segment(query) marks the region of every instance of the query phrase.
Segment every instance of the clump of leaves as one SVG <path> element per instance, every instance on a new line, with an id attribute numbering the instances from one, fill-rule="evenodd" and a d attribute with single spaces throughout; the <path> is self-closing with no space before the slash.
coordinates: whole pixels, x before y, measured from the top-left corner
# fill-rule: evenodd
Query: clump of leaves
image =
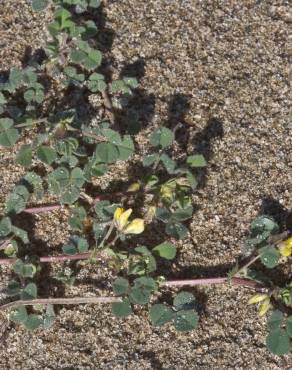
<path id="1" fill-rule="evenodd" d="M 169 306 L 164 304 L 157 304 L 153 305 L 150 309 L 150 318 L 154 326 L 161 326 L 169 322 L 172 322 L 176 330 L 181 331 L 188 331 L 192 330 L 196 328 L 198 323 L 198 315 L 195 310 L 195 298 L 192 294 L 188 292 L 182 291 L 174 298 L 173 302 L 173 306 Z"/>
<path id="2" fill-rule="evenodd" d="M 268 324 L 269 334 L 266 340 L 267 346 L 270 351 L 275 354 L 280 355 L 290 352 L 291 348 L 291 324 L 292 316 L 287 316 L 285 308 L 291 307 L 292 297 L 291 283 L 285 288 L 280 289 L 274 285 L 267 275 L 263 273 L 259 273 L 249 267 L 251 264 L 250 262 L 248 268 L 243 268 L 238 272 L 252 279 L 264 282 L 268 282 L 270 289 L 265 293 L 260 293 L 256 294 L 249 299 L 248 304 L 257 304 L 259 317 L 264 316 L 275 307 L 274 301 L 284 308 L 284 313 L 278 310 L 274 310 L 268 320 Z M 264 216 L 260 216 L 252 222 L 250 230 L 250 235 L 247 242 L 248 253 L 253 253 L 254 257 L 251 262 L 253 263 L 258 260 L 268 269 L 274 268 L 281 262 L 285 261 L 292 253 L 292 238 L 283 240 L 283 235 L 279 234 L 279 225 L 270 217 Z"/>
<path id="3" fill-rule="evenodd" d="M 108 263 L 108 267 L 120 275 L 112 283 L 116 301 L 112 303 L 112 313 L 120 318 L 129 316 L 139 306 L 149 309 L 150 320 L 155 327 L 170 323 L 179 331 L 194 330 L 198 326 L 195 298 L 190 292 L 181 291 L 174 297 L 173 304 L 152 303 L 165 278 L 159 274 L 159 265 L 162 260 L 167 265 L 176 257 L 177 249 L 169 239 L 184 239 L 188 234 L 187 222 L 193 215 L 192 195 L 198 185 L 196 171 L 207 166 L 204 156 L 199 153 L 184 154 L 179 161 L 171 155 L 176 133 L 165 126 L 156 127 L 149 137 L 149 150 L 142 160 L 144 171 L 142 178 L 134 182 L 126 183 L 118 202 L 113 202 L 114 194 L 110 194 L 109 199 L 97 199 L 88 191 L 97 178 L 104 176 L 117 162 L 129 160 L 136 151 L 135 136 L 140 129 L 138 113 L 129 108 L 129 103 L 138 85 L 136 78 L 124 76 L 116 80 L 110 80 L 103 72 L 103 56 L 97 45 L 99 31 L 96 22 L 95 11 L 100 5 L 100 0 L 32 0 L 33 11 L 43 11 L 49 5 L 54 5 L 54 17 L 48 28 L 50 39 L 45 49 L 47 59 L 40 65 L 35 65 L 21 69 L 12 67 L 6 80 L 0 83 L 0 146 L 12 147 L 22 138 L 24 133 L 33 128 L 33 141 L 20 147 L 15 158 L 16 164 L 24 167 L 27 172 L 8 195 L 0 222 L 0 235 L 1 249 L 7 257 L 13 258 L 13 277 L 3 292 L 9 297 L 15 297 L 16 301 L 10 315 L 11 320 L 31 330 L 41 327 L 46 328 L 53 323 L 55 316 L 53 306 L 49 303 L 43 305 L 35 304 L 39 300 L 37 283 L 41 259 L 26 255 L 28 249 L 23 247 L 29 243 L 28 233 L 14 224 L 14 217 L 26 210 L 28 204 L 33 200 L 41 201 L 47 192 L 57 197 L 60 203 L 68 208 L 70 214 L 68 222 L 72 233 L 62 248 L 61 259 L 86 259 L 94 263 L 99 255 Z M 291 308 L 292 296 L 291 282 L 284 287 L 275 287 L 268 275 L 251 268 L 254 262 L 261 261 L 266 271 L 289 259 L 292 253 L 292 238 L 278 234 L 279 226 L 270 216 L 261 216 L 252 222 L 245 252 L 251 259 L 244 267 L 234 268 L 229 277 L 250 279 L 265 284 L 265 290 L 250 298 L 249 303 L 258 305 L 260 317 L 265 315 L 277 305 L 282 309 L 274 311 L 268 321 L 269 334 L 266 341 L 268 349 L 273 353 L 280 355 L 290 352 L 291 347 L 291 316 L 287 316 L 285 309 Z M 103 102 L 99 122 L 85 124 L 82 111 L 75 103 L 67 109 L 61 109 L 60 101 L 50 104 L 50 113 L 43 111 L 44 100 L 48 98 L 48 85 L 57 86 L 60 93 L 71 97 L 82 104 L 93 94 L 98 94 Z M 142 245 L 136 241 L 137 235 L 142 235 L 152 222 L 164 225 L 166 239 L 155 247 Z M 127 127 L 125 131 L 118 131 L 114 112 L 127 108 Z M 76 279 L 71 271 L 61 271 L 53 278 L 71 286 Z"/>

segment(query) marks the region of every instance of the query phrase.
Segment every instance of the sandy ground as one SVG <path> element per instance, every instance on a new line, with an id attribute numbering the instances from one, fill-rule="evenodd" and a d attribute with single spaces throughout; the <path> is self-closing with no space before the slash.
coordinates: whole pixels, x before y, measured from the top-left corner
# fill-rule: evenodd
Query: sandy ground
<path id="1" fill-rule="evenodd" d="M 251 220 L 260 213 L 272 215 L 279 221 L 283 230 L 291 228 L 291 188 L 292 164 L 290 107 L 288 58 L 292 51 L 288 41 L 288 26 L 291 21 L 287 1 L 255 1 L 141 0 L 109 1 L 104 1 L 101 46 L 112 60 L 115 74 L 136 75 L 141 82 L 134 104 L 142 115 L 143 131 L 136 139 L 142 151 L 145 138 L 154 126 L 162 123 L 171 128 L 180 122 L 182 126 L 178 133 L 177 156 L 184 152 L 204 154 L 209 162 L 208 169 L 200 176 L 200 187 L 193 196 L 196 211 L 190 224 L 190 237 L 183 242 L 177 243 L 180 258 L 169 268 L 171 277 L 224 276 L 239 256 Z M 149 324 L 146 310 L 138 310 L 137 315 L 125 320 L 113 319 L 109 306 L 92 306 L 60 307 L 55 325 L 49 330 L 29 333 L 8 322 L 3 314 L 0 359 L 0 370 L 52 369 L 56 370 L 135 369 L 202 370 L 287 370 L 292 368 L 289 356 L 277 357 L 268 353 L 265 346 L 266 328 L 265 319 L 257 320 L 255 308 L 246 305 L 251 292 L 242 288 L 217 287 L 201 289 L 190 289 L 197 297 L 200 313 L 200 324 L 197 330 L 187 334 L 179 334 L 169 327 L 156 329 Z M 36 49 L 43 44 L 49 13 L 39 16 L 31 15 L 29 1 L 0 0 L 0 70 L 5 70 L 12 65 L 20 65 L 31 46 Z M 33 236 L 32 246 L 42 254 L 58 252 L 67 234 L 65 210 L 48 215 L 29 218 L 23 221 Z M 43 289 L 52 295 L 103 294 L 110 288 L 110 272 L 101 266 L 77 266 L 77 282 L 75 287 L 62 289 L 43 284 Z M 15 151 L 0 149 L 0 207 L 6 195 L 24 171 L 13 164 Z M 278 268 L 276 274 L 279 281 L 283 282 L 291 276 L 291 265 Z M 127 177 L 128 164 L 120 168 L 118 178 Z M 1 269 L 1 285 L 5 285 L 7 269 Z"/>

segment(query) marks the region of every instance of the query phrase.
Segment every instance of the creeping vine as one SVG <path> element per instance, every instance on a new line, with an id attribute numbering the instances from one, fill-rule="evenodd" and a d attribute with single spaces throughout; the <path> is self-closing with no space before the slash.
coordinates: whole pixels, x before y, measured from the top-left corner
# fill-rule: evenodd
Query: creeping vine
<path id="1" fill-rule="evenodd" d="M 8 195 L 0 222 L 0 249 L 3 254 L 0 265 L 11 265 L 14 277 L 4 290 L 6 295 L 15 299 L 1 306 L 1 310 L 10 309 L 9 319 L 31 330 L 52 325 L 55 317 L 54 304 L 110 303 L 115 317 L 125 317 L 132 314 L 134 305 L 149 306 L 150 321 L 157 327 L 171 322 L 178 331 L 188 331 L 196 328 L 199 321 L 194 294 L 182 290 L 173 298 L 173 304 L 155 303 L 159 288 L 220 284 L 240 285 L 256 291 L 247 303 L 259 305 L 259 317 L 271 312 L 268 322 L 269 333 L 266 340 L 268 349 L 279 356 L 291 351 L 292 325 L 292 284 L 289 280 L 284 287 L 277 286 L 267 272 L 281 263 L 291 263 L 292 239 L 288 232 L 280 233 L 279 227 L 273 219 L 264 215 L 251 222 L 250 235 L 246 242 L 245 256 L 249 259 L 241 266 L 236 266 L 227 276 L 204 279 L 168 280 L 159 273 L 158 263 L 176 258 L 176 247 L 171 240 L 184 239 L 188 234 L 187 222 L 193 215 L 192 194 L 198 186 L 195 171 L 208 165 L 201 153 L 192 153 L 177 161 L 173 157 L 172 152 L 176 131 L 163 126 L 156 127 L 149 136 L 149 149 L 140 164 L 143 168 L 143 175 L 139 181 L 125 181 L 118 192 L 110 192 L 97 195 L 90 190 L 96 179 L 102 177 L 119 161 L 127 161 L 139 153 L 133 132 L 139 132 L 139 116 L 135 114 L 128 129 L 122 131 L 115 113 L 127 107 L 139 83 L 133 76 L 110 81 L 103 68 L 103 56 L 96 43 L 96 36 L 99 31 L 94 20 L 100 0 L 54 0 L 51 5 L 55 8 L 53 21 L 48 26 L 50 38 L 45 48 L 46 58 L 41 64 L 32 64 L 22 69 L 12 68 L 6 80 L 0 83 L 0 147 L 13 147 L 29 131 L 31 142 L 20 146 L 15 157 L 15 163 L 26 168 L 26 173 Z M 39 297 L 36 281 L 44 263 L 52 263 L 73 260 L 101 261 L 118 274 L 112 285 L 114 295 L 70 298 Z M 69 225 L 72 233 L 59 255 L 41 257 L 28 254 L 30 242 L 27 231 L 15 225 L 15 215 L 28 213 L 33 214 L 53 211 L 65 206 L 70 212 Z M 154 246 L 140 245 L 135 237 L 150 228 L 150 224 L 164 230 L 164 242 Z M 80 106 L 88 101 L 91 95 L 98 95 L 102 102 L 98 120 L 88 123 Z M 51 205 L 33 206 L 33 202 L 40 202 L 48 193 L 57 198 L 57 202 Z M 49 4 L 49 0 L 32 0 L 33 11 L 43 11 Z M 74 284 L 74 276 L 70 273 L 59 274 L 56 278 L 66 284 Z M 52 86 L 57 90 L 61 101 L 52 98 Z M 72 104 L 64 104 L 69 95 Z"/>

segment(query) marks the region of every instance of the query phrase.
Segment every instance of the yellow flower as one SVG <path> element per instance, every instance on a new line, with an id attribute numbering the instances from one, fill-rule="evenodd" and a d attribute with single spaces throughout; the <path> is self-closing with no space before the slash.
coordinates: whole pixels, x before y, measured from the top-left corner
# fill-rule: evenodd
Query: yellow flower
<path id="1" fill-rule="evenodd" d="M 267 298 L 268 298 L 268 295 L 266 294 L 256 294 L 250 298 L 248 302 L 248 304 L 255 304 L 261 302 Z"/>
<path id="2" fill-rule="evenodd" d="M 134 183 L 132 184 L 128 187 L 127 192 L 137 192 L 141 187 L 142 186 L 138 183 Z"/>
<path id="3" fill-rule="evenodd" d="M 265 299 L 261 304 L 259 308 L 258 316 L 259 315 L 261 317 L 265 315 L 271 306 L 270 302 L 270 298 L 269 297 Z"/>
<path id="4" fill-rule="evenodd" d="M 139 218 L 135 219 L 130 223 L 129 223 L 123 231 L 124 234 L 139 234 L 143 232 L 144 230 L 144 220 L 142 219 L 137 219 Z"/>
<path id="5" fill-rule="evenodd" d="M 119 207 L 120 208 L 117 208 L 114 214 L 114 223 L 117 229 L 121 232 L 125 234 L 139 234 L 143 232 L 144 230 L 144 220 L 142 219 L 135 219 L 129 223 L 128 220 L 132 212 L 132 209 L 127 209 L 129 210 L 124 211 L 124 209 Z"/>
<path id="6" fill-rule="evenodd" d="M 291 255 L 292 253 L 292 237 L 282 242 L 279 246 L 279 250 L 282 256 L 287 257 Z"/>
<path id="7" fill-rule="evenodd" d="M 258 315 L 261 317 L 265 315 L 271 306 L 270 301 L 270 297 L 266 294 L 256 294 L 250 298 L 248 302 L 248 304 L 255 304 L 260 303 Z"/>

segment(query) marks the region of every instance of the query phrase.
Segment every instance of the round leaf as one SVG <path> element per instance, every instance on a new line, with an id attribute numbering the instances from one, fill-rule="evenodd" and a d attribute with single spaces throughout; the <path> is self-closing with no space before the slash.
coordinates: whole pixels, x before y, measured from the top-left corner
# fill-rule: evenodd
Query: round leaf
<path id="1" fill-rule="evenodd" d="M 27 145 L 23 145 L 17 154 L 16 159 L 16 163 L 25 167 L 29 167 L 31 165 L 32 161 L 32 151 L 31 146 Z"/>
<path id="2" fill-rule="evenodd" d="M 72 204 L 76 201 L 78 200 L 80 193 L 80 189 L 74 185 L 71 185 L 67 187 L 65 192 L 64 193 L 61 198 L 61 202 L 65 204 Z"/>
<path id="3" fill-rule="evenodd" d="M 207 163 L 203 155 L 192 155 L 187 157 L 187 161 L 186 161 L 190 166 L 195 168 L 200 167 L 204 167 L 208 164 Z"/>
<path id="4" fill-rule="evenodd" d="M 154 326 L 161 326 L 168 322 L 172 320 L 174 316 L 174 312 L 167 306 L 163 304 L 156 304 L 151 307 L 149 312 L 151 321 Z"/>
<path id="5" fill-rule="evenodd" d="M 289 316 L 286 323 L 286 329 L 287 333 L 290 337 L 291 339 L 292 337 L 292 316 Z"/>
<path id="6" fill-rule="evenodd" d="M 24 300 L 31 300 L 36 298 L 37 296 L 37 287 L 35 283 L 30 283 L 26 285 L 26 286 L 23 290 L 20 295 L 20 298 Z"/>
<path id="7" fill-rule="evenodd" d="M 154 251 L 158 253 L 160 257 L 170 260 L 172 260 L 176 255 L 176 248 L 172 243 L 168 242 L 164 242 L 155 247 L 153 250 Z"/>
<path id="8" fill-rule="evenodd" d="M 37 157 L 43 162 L 49 165 L 56 160 L 57 156 L 56 152 L 50 147 L 48 146 L 43 145 L 37 148 Z"/>
<path id="9" fill-rule="evenodd" d="M 26 321 L 28 317 L 27 311 L 25 306 L 18 306 L 11 312 L 9 316 L 11 321 L 18 323 L 18 324 L 22 323 Z"/>
<path id="10" fill-rule="evenodd" d="M 98 143 L 96 147 L 96 155 L 100 160 L 101 162 L 108 163 L 112 163 L 119 159 L 119 152 L 118 148 L 114 145 L 110 143 Z"/>
<path id="11" fill-rule="evenodd" d="M 130 302 L 128 298 L 125 298 L 122 302 L 118 302 L 112 303 L 112 311 L 113 315 L 120 318 L 125 317 L 131 314 L 132 312 L 132 310 Z"/>
<path id="12" fill-rule="evenodd" d="M 179 223 L 175 223 L 171 222 L 166 225 L 166 233 L 171 236 L 177 239 L 182 239 L 186 237 L 188 233 L 188 230 L 183 224 Z"/>
<path id="13" fill-rule="evenodd" d="M 13 120 L 12 120 L 8 118 L 4 118 L 0 119 L 0 145 L 7 147 L 9 147 L 15 144 L 19 137 L 19 135 L 18 131 L 14 128 L 13 127 Z"/>
<path id="14" fill-rule="evenodd" d="M 33 11 L 39 12 L 45 10 L 48 5 L 48 0 L 33 0 L 32 3 L 32 7 Z"/>
<path id="15" fill-rule="evenodd" d="M 198 323 L 198 316 L 196 312 L 192 310 L 185 311 L 183 310 L 175 313 L 174 324 L 176 330 L 181 331 L 188 331 L 192 330 L 196 328 Z"/>
<path id="16" fill-rule="evenodd" d="M 282 329 L 276 329 L 269 334 L 266 339 L 266 345 L 270 352 L 277 355 L 282 355 L 290 352 L 290 340 L 288 334 Z"/>
<path id="17" fill-rule="evenodd" d="M 283 319 L 283 315 L 281 311 L 277 310 L 275 311 L 274 311 L 268 320 L 267 324 L 270 331 L 272 331 L 279 328 L 281 325 Z"/>
<path id="18" fill-rule="evenodd" d="M 147 290 L 141 288 L 135 287 L 133 287 L 130 292 L 129 297 L 132 303 L 134 304 L 138 304 L 143 305 L 148 303 L 149 302 L 151 293 Z"/>
<path id="19" fill-rule="evenodd" d="M 34 330 L 38 328 L 38 327 L 42 325 L 43 321 L 39 316 L 34 314 L 30 314 L 27 318 L 23 323 L 26 329 L 30 330 Z"/>
<path id="20" fill-rule="evenodd" d="M 173 302 L 174 306 L 178 311 L 181 310 L 186 310 L 193 309 L 195 306 L 195 298 L 192 293 L 191 293 L 183 291 L 179 293 L 178 293 Z"/>
<path id="21" fill-rule="evenodd" d="M 71 244 L 67 244 L 62 247 L 63 253 L 69 255 L 73 255 L 77 253 L 77 249 L 75 245 Z"/>
<path id="22" fill-rule="evenodd" d="M 116 295 L 121 295 L 126 294 L 129 288 L 129 281 L 126 279 L 122 277 L 119 277 L 113 282 L 112 287 L 113 285 L 113 290 Z"/>
<path id="23" fill-rule="evenodd" d="M 9 217 L 4 217 L 0 222 L 0 238 L 7 236 L 11 231 L 12 227 L 11 221 Z"/>
<path id="24" fill-rule="evenodd" d="M 261 255 L 260 257 L 261 261 L 266 267 L 271 268 L 275 267 L 277 264 L 279 260 L 280 256 L 279 250 L 274 247 L 267 247 L 265 249 L 261 251 Z"/>
<path id="25" fill-rule="evenodd" d="M 14 296 L 19 294 L 21 290 L 21 284 L 18 282 L 14 280 L 11 280 L 8 284 L 6 288 L 4 289 L 4 293 L 8 296 Z"/>

